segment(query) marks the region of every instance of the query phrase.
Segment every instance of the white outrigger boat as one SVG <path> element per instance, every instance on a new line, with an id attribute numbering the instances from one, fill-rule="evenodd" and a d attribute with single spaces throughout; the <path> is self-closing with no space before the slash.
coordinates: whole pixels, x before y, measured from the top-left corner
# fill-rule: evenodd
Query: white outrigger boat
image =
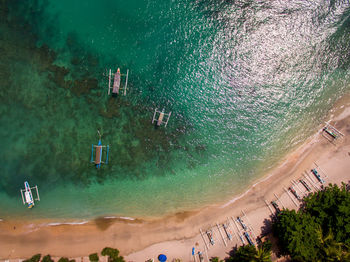
<path id="1" fill-rule="evenodd" d="M 38 188 L 37 186 L 33 187 L 30 187 L 28 182 L 26 181 L 24 182 L 25 188 L 26 189 L 20 189 L 21 193 L 23 204 L 27 204 L 28 206 L 28 208 L 32 208 L 34 205 L 34 201 L 40 201 L 39 193 L 38 192 Z M 34 200 L 33 196 L 32 191 L 34 188 L 37 196 Z"/>
<path id="2" fill-rule="evenodd" d="M 152 125 L 156 120 L 156 126 L 160 126 L 161 124 L 165 124 L 165 128 L 167 126 L 169 119 L 171 115 L 171 112 L 167 114 L 166 115 L 164 107 L 162 111 L 159 111 L 156 107 L 152 120 Z"/>

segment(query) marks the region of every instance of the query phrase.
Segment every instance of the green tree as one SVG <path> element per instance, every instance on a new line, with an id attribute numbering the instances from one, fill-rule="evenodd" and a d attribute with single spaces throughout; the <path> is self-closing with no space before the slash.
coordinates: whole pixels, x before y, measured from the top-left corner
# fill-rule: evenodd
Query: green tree
<path id="1" fill-rule="evenodd" d="M 331 184 L 321 191 L 316 193 L 311 194 L 304 199 L 304 205 L 301 212 L 307 213 L 314 217 L 317 224 L 319 224 L 324 232 L 326 232 L 331 228 L 334 235 L 335 240 L 338 242 L 342 242 L 345 244 L 350 245 L 350 192 L 346 191 L 346 186 L 344 182 L 340 188 L 336 185 Z"/>
<path id="2" fill-rule="evenodd" d="M 319 257 L 318 253 L 319 253 L 320 242 L 316 233 L 317 224 L 314 219 L 311 215 L 302 213 L 298 213 L 294 210 L 283 210 L 278 216 L 278 220 L 273 225 L 273 232 L 278 238 L 281 246 L 281 250 L 283 254 L 290 254 L 293 260 L 298 261 L 316 261 Z"/>
<path id="3" fill-rule="evenodd" d="M 303 199 L 304 203 L 298 212 L 286 210 L 279 214 L 277 220 L 273 222 L 273 232 L 278 237 L 281 250 L 283 254 L 289 254 L 294 261 L 349 261 L 350 231 L 350 193 L 346 189 L 344 182 L 340 188 L 336 185 L 331 184 L 321 191 L 314 193 Z"/>
<path id="4" fill-rule="evenodd" d="M 238 262 L 251 261 L 253 260 L 255 255 L 256 255 L 256 249 L 254 246 L 250 245 L 243 245 L 245 246 L 240 246 L 234 254 L 235 255 L 228 260 L 231 262 Z"/>
<path id="5" fill-rule="evenodd" d="M 99 260 L 98 254 L 96 253 L 91 254 L 89 256 L 89 260 L 92 262 L 98 262 Z"/>
<path id="6" fill-rule="evenodd" d="M 247 245 L 239 247 L 237 250 L 227 261 L 232 262 L 270 262 L 271 260 L 271 245 L 270 241 L 267 241 L 256 247 L 252 245 Z"/>
<path id="7" fill-rule="evenodd" d="M 325 237 L 322 231 L 321 227 L 319 227 L 316 232 L 317 232 L 318 237 L 321 244 L 320 253 L 321 257 L 320 261 L 349 261 L 350 259 L 350 254 L 348 250 L 344 244 L 335 240 L 331 228 L 329 231 L 327 235 Z"/>
<path id="8" fill-rule="evenodd" d="M 39 262 L 41 257 L 41 254 L 37 254 L 33 256 L 29 259 L 22 261 L 25 262 Z"/>
<path id="9" fill-rule="evenodd" d="M 50 255 L 47 255 L 43 257 L 41 261 L 42 262 L 54 262 L 54 261 L 51 257 Z"/>
<path id="10" fill-rule="evenodd" d="M 76 262 L 75 259 L 69 259 L 65 257 L 63 257 L 59 259 L 58 262 Z"/>
<path id="11" fill-rule="evenodd" d="M 62 257 L 57 261 L 60 262 L 70 262 L 68 258 L 64 257 Z"/>
<path id="12" fill-rule="evenodd" d="M 101 253 L 104 256 L 108 256 L 108 261 L 111 262 L 125 262 L 124 258 L 121 256 L 119 256 L 119 251 L 118 249 L 114 249 L 109 247 L 107 247 L 103 249 Z"/>
<path id="13" fill-rule="evenodd" d="M 210 260 L 210 262 L 224 262 L 224 261 L 219 259 L 219 257 L 212 257 Z"/>
<path id="14" fill-rule="evenodd" d="M 272 246 L 270 241 L 267 241 L 258 246 L 256 254 L 254 257 L 255 260 L 252 261 L 261 262 L 270 262 L 271 260 L 271 248 Z"/>

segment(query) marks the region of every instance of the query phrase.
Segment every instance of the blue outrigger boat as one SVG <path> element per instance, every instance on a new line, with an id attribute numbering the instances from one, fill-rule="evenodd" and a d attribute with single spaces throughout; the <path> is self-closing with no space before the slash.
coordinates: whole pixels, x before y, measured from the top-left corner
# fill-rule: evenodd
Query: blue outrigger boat
<path id="1" fill-rule="evenodd" d="M 24 182 L 25 188 L 20 190 L 22 198 L 23 204 L 27 204 L 28 208 L 30 208 L 34 207 L 35 203 L 34 203 L 36 199 L 36 201 L 40 201 L 39 192 L 38 193 L 38 188 L 37 186 L 33 187 L 30 187 L 29 183 L 26 181 Z M 35 189 L 36 194 L 36 198 L 33 197 L 32 190 L 33 190 Z"/>
<path id="2" fill-rule="evenodd" d="M 251 245 L 255 246 L 253 241 L 252 240 L 252 239 L 249 234 L 249 233 L 245 231 L 244 233 L 243 233 L 250 245 Z"/>
<path id="3" fill-rule="evenodd" d="M 108 163 L 109 145 L 106 146 L 102 145 L 101 139 L 101 135 L 99 131 L 98 132 L 100 138 L 99 139 L 98 145 L 93 145 L 92 143 L 91 161 L 91 162 L 95 164 L 97 168 L 100 168 L 102 163 L 108 164 Z M 107 153 L 105 162 L 103 161 L 102 160 L 103 148 L 106 147 L 107 149 Z M 96 148 L 95 151 L 95 161 L 94 158 L 94 148 Z"/>
<path id="4" fill-rule="evenodd" d="M 317 170 L 316 169 L 316 168 L 312 169 L 311 171 L 317 179 L 321 184 L 324 184 L 325 182 L 321 177 Z"/>

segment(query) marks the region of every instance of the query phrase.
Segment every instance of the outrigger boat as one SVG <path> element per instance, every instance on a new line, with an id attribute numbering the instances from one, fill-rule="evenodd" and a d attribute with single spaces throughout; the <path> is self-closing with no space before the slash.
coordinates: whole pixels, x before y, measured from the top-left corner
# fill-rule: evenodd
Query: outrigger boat
<path id="1" fill-rule="evenodd" d="M 245 231 L 244 233 L 243 233 L 250 245 L 254 245 L 254 242 L 253 242 L 251 237 L 250 237 L 249 233 Z"/>
<path id="2" fill-rule="evenodd" d="M 206 233 L 211 244 L 212 245 L 216 244 L 215 243 L 213 238 L 213 234 L 211 229 L 209 230 L 207 230 Z"/>
<path id="3" fill-rule="evenodd" d="M 342 133 L 333 126 L 328 123 L 326 123 L 326 125 L 322 130 L 322 134 L 328 141 L 332 142 L 345 135 Z"/>
<path id="4" fill-rule="evenodd" d="M 271 201 L 271 205 L 275 208 L 277 214 L 281 213 L 281 211 L 277 203 L 275 202 L 277 201 Z"/>
<path id="5" fill-rule="evenodd" d="M 241 218 L 242 217 L 237 217 L 237 220 L 241 225 L 244 230 L 247 230 L 247 227 Z"/>
<path id="6" fill-rule="evenodd" d="M 26 189 L 20 189 L 21 193 L 23 204 L 27 204 L 28 206 L 28 208 L 32 208 L 35 204 L 34 203 L 35 199 L 36 201 L 40 201 L 39 192 L 38 193 L 38 188 L 37 186 L 33 187 L 30 187 L 28 182 L 26 181 L 24 182 L 25 188 Z M 34 198 L 31 190 L 33 190 L 34 188 L 37 196 L 34 200 Z"/>
<path id="7" fill-rule="evenodd" d="M 337 137 L 337 134 L 330 129 L 331 128 L 325 127 L 323 129 L 324 133 L 325 132 L 329 135 L 334 139 L 338 138 Z"/>
<path id="8" fill-rule="evenodd" d="M 305 187 L 308 192 L 309 192 L 313 191 L 311 189 L 306 182 L 302 179 L 299 180 L 304 187 Z"/>
<path id="9" fill-rule="evenodd" d="M 124 90 L 123 94 L 126 95 L 128 79 L 128 75 L 129 71 L 127 68 L 127 73 L 125 74 L 121 74 L 120 69 L 119 67 L 114 74 L 114 77 L 113 84 L 111 87 L 111 83 L 113 76 L 113 74 L 111 68 L 109 71 L 109 75 L 108 92 L 108 96 L 110 93 L 110 89 L 112 89 L 112 93 L 113 95 L 117 95 L 120 93 L 118 92 Z M 124 87 L 121 87 L 121 76 L 126 76 Z"/>
<path id="10" fill-rule="evenodd" d="M 289 189 L 295 197 L 299 200 L 301 200 L 300 196 L 298 194 L 295 189 L 291 186 L 290 188 L 289 186 Z"/>
<path id="11" fill-rule="evenodd" d="M 232 234 L 230 230 L 231 229 L 229 229 L 227 224 L 223 223 L 222 225 L 227 236 L 229 240 L 232 240 Z"/>
<path id="12" fill-rule="evenodd" d="M 317 170 L 316 169 L 316 168 L 312 169 L 311 171 L 317 179 L 321 184 L 324 184 L 325 182 L 321 177 Z"/>
<path id="13" fill-rule="evenodd" d="M 98 145 L 93 145 L 92 143 L 91 161 L 91 162 L 95 164 L 97 168 L 101 168 L 101 163 L 109 164 L 108 163 L 109 145 L 106 146 L 102 145 L 101 139 L 101 135 L 99 131 L 98 132 L 99 136 L 99 140 Z M 102 161 L 103 148 L 106 147 L 107 149 L 106 162 Z M 94 150 L 95 147 L 95 160 L 93 160 Z"/>
<path id="14" fill-rule="evenodd" d="M 166 115 L 164 107 L 162 111 L 158 111 L 156 107 L 152 120 L 152 125 L 156 120 L 156 126 L 159 126 L 164 123 L 166 128 L 167 125 L 169 120 L 169 119 L 171 115 L 171 112 L 167 114 Z M 159 114 L 158 119 L 157 118 L 157 114 Z M 166 117 L 166 119 L 163 118 Z"/>

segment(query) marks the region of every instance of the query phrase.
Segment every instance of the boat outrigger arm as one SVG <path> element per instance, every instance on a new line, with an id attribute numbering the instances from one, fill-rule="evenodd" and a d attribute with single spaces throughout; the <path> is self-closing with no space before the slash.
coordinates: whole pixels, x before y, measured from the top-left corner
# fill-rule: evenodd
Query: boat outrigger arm
<path id="1" fill-rule="evenodd" d="M 91 161 L 91 162 L 95 164 L 97 168 L 100 168 L 102 163 L 107 164 L 108 164 L 109 146 L 109 145 L 106 146 L 102 145 L 100 132 L 98 131 L 99 136 L 100 136 L 99 140 L 98 145 L 93 145 L 92 143 Z M 107 151 L 106 158 L 105 162 L 103 161 L 102 160 L 103 148 L 107 148 Z M 95 149 L 95 161 L 94 158 L 94 147 Z"/>
<path id="2" fill-rule="evenodd" d="M 118 95 L 120 91 L 122 91 L 124 96 L 126 95 L 128 80 L 128 75 L 129 71 L 128 68 L 126 74 L 122 74 L 120 73 L 120 69 L 119 67 L 115 73 L 114 74 L 110 68 L 108 76 L 109 76 L 108 87 L 108 95 L 110 95 L 110 91 L 112 88 L 112 94 Z M 121 86 L 121 77 L 124 76 L 125 76 L 125 82 L 124 86 Z M 113 85 L 111 85 L 112 83 L 113 80 Z"/>
<path id="3" fill-rule="evenodd" d="M 30 187 L 28 182 L 26 181 L 24 182 L 25 188 L 26 189 L 21 189 L 20 192 L 21 192 L 22 200 L 24 205 L 27 204 L 28 206 L 28 208 L 32 208 L 34 205 L 34 201 L 40 201 L 40 199 L 39 195 L 38 188 L 37 186 L 33 187 Z M 33 197 L 32 190 L 33 190 L 35 189 L 36 194 L 36 198 Z"/>

